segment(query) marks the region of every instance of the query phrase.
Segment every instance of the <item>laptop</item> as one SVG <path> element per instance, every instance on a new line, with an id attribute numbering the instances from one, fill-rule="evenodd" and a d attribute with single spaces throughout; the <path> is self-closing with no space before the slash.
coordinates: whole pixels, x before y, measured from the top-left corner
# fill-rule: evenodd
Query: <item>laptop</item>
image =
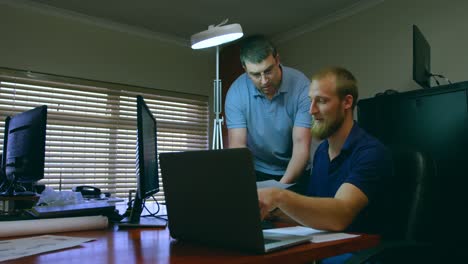
<path id="1" fill-rule="evenodd" d="M 195 151 L 164 153 L 159 154 L 161 171 L 165 195 L 169 229 L 171 237 L 179 240 L 258 253 L 263 253 L 310 241 L 311 236 L 281 235 L 262 230 L 256 183 L 252 155 L 247 148 Z"/>

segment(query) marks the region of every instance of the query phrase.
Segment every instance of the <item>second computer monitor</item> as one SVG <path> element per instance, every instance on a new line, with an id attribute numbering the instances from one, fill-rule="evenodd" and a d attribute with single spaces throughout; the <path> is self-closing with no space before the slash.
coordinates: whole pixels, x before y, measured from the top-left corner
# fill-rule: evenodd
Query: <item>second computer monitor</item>
<path id="1" fill-rule="evenodd" d="M 5 174 L 5 179 L 8 183 L 9 187 L 4 195 L 12 195 L 16 194 L 21 195 L 21 185 L 26 186 L 30 186 L 44 177 L 45 146 L 46 134 L 47 110 L 47 106 L 43 105 L 16 115 L 11 117 L 6 117 L 5 124 L 4 141 L 2 163 L 2 169 Z"/>
<path id="2" fill-rule="evenodd" d="M 159 190 L 159 186 L 157 146 L 157 127 L 156 120 L 145 102 L 142 96 L 137 96 L 137 152 L 136 156 L 137 166 L 136 170 L 137 170 L 138 185 L 137 194 L 141 199 L 145 199 L 158 192 Z"/>
<path id="3" fill-rule="evenodd" d="M 413 25 L 413 80 L 419 84 L 423 88 L 430 88 L 431 86 L 430 82 L 431 74 L 431 61 L 430 54 L 431 56 L 430 46 L 428 42 L 422 33 L 416 25 Z"/>
<path id="4" fill-rule="evenodd" d="M 157 226 L 166 226 L 166 221 L 151 217 L 141 217 L 141 214 L 145 205 L 145 200 L 156 194 L 159 190 L 158 160 L 157 151 L 157 127 L 156 120 L 149 108 L 146 104 L 142 96 L 137 96 L 137 130 L 136 163 L 137 187 L 137 192 L 134 199 L 130 215 L 128 219 L 123 220 L 119 226 L 125 227 L 136 226 L 148 226 L 152 227 Z"/>

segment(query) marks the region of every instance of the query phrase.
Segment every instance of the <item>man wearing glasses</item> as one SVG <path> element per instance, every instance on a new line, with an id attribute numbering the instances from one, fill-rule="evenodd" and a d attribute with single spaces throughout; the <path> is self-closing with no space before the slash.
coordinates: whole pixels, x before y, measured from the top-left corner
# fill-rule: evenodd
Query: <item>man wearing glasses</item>
<path id="1" fill-rule="evenodd" d="M 301 176 L 307 174 L 307 166 L 309 162 L 311 117 L 308 113 L 310 103 L 308 96 L 309 79 L 302 73 L 297 70 L 281 65 L 279 55 L 271 42 L 263 36 L 257 35 L 244 39 L 240 48 L 240 59 L 245 72 L 232 85 L 227 94 L 225 105 L 225 112 L 228 130 L 228 144 L 230 148 L 248 147 L 254 156 L 255 168 L 258 181 L 270 179 L 274 179 L 283 183 L 291 183 L 297 181 L 300 177 L 307 179 L 309 175 Z"/>

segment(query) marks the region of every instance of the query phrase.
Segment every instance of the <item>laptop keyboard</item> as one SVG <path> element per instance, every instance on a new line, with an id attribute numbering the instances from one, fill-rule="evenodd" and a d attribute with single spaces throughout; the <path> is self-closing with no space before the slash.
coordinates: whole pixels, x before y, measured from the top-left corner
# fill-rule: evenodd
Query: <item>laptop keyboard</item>
<path id="1" fill-rule="evenodd" d="M 274 243 L 282 240 L 268 239 L 264 238 L 264 244 L 269 244 Z"/>

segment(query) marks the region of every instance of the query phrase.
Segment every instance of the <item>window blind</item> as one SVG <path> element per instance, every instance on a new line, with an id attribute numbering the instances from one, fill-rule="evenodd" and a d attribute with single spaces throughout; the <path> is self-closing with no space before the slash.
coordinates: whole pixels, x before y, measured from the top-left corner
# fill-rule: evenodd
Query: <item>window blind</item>
<path id="1" fill-rule="evenodd" d="M 77 185 L 92 185 L 119 197 L 127 197 L 128 191 L 136 189 L 135 159 L 136 153 L 136 95 L 142 95 L 157 121 L 158 153 L 178 151 L 208 149 L 208 126 L 209 126 L 207 97 L 171 92 L 160 90 L 56 76 L 0 69 L 0 145 L 3 150 L 4 122 L 5 118 L 41 105 L 48 105 L 46 140 L 46 149 L 44 178 L 41 182 L 57 190 L 68 190 Z M 160 192 L 155 196 L 160 202 L 164 200 L 164 189 L 160 174 Z"/>

